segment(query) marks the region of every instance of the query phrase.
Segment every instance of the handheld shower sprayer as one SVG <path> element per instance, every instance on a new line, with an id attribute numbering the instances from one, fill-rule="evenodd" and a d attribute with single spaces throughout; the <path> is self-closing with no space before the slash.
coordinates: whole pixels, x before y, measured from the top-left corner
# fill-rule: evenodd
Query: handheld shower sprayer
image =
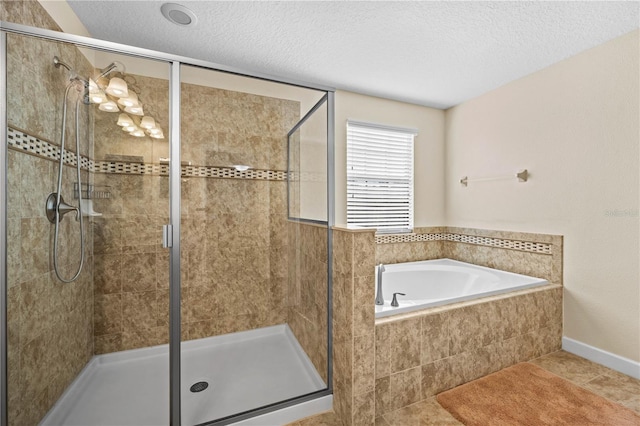
<path id="1" fill-rule="evenodd" d="M 78 279 L 83 269 L 85 257 L 85 241 L 82 202 L 82 191 L 79 191 L 78 197 L 79 203 L 77 207 L 65 203 L 61 195 L 65 154 L 67 103 L 72 85 L 80 92 L 84 90 L 84 94 L 75 100 L 75 136 L 77 161 L 75 169 L 76 179 L 80 188 L 82 184 L 81 176 L 80 145 L 80 104 L 87 104 L 86 99 L 89 85 L 88 80 L 82 79 L 70 66 L 63 62 L 56 56 L 53 61 L 56 68 L 63 67 L 70 73 L 69 80 L 64 93 L 62 108 L 60 146 L 57 186 L 56 192 L 49 195 L 45 203 L 45 209 L 47 217 L 54 226 L 53 255 L 53 262 L 55 274 L 59 280 L 65 283 L 70 283 Z M 80 242 L 80 258 L 76 272 L 69 278 L 64 277 L 58 263 L 60 222 L 65 214 L 74 210 L 78 221 Z"/>

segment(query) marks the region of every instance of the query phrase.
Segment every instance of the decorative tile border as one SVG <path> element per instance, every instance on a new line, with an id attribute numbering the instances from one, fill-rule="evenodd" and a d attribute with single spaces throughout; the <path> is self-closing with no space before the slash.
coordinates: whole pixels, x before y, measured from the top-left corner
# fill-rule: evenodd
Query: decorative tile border
<path id="1" fill-rule="evenodd" d="M 261 180 L 280 181 L 286 181 L 287 177 L 286 171 L 274 170 L 264 170 L 252 169 L 244 171 L 239 171 L 233 168 L 208 166 L 186 166 L 182 165 L 181 170 L 182 177 L 204 177 Z M 165 164 L 139 163 L 108 161 L 95 161 L 84 156 L 80 156 L 81 168 L 94 173 L 148 175 L 158 175 L 167 176 L 169 172 L 169 165 Z M 30 135 L 21 131 L 8 127 L 8 142 L 9 148 L 45 159 L 59 162 L 59 146 Z M 66 151 L 64 155 L 64 165 L 75 166 L 78 158 L 74 152 Z"/>
<path id="2" fill-rule="evenodd" d="M 383 234 L 375 236 L 376 244 L 401 243 L 410 242 L 439 241 L 446 240 L 446 233 L 406 233 L 404 234 L 393 234 L 385 235 Z"/>
<path id="3" fill-rule="evenodd" d="M 503 239 L 451 233 L 424 233 L 420 234 L 414 233 L 406 234 L 376 235 L 376 244 L 382 244 L 429 241 L 449 241 L 500 248 L 524 251 L 550 255 L 552 254 L 551 250 L 552 244 L 526 241 Z"/>
<path id="4" fill-rule="evenodd" d="M 8 147 L 23 152 L 42 158 L 57 161 L 60 159 L 59 146 L 50 143 L 27 134 L 21 131 L 8 127 Z M 65 151 L 64 156 L 64 165 L 75 166 L 77 161 L 77 155 L 70 151 Z M 81 169 L 91 170 L 94 166 L 94 162 L 88 158 L 81 156 Z"/>

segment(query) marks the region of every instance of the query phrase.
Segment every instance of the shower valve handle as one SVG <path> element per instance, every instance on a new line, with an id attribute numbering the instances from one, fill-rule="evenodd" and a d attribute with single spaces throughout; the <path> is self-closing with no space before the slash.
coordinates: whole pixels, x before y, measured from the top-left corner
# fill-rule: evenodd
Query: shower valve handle
<path id="1" fill-rule="evenodd" d="M 47 217 L 51 223 L 55 223 L 56 216 L 56 209 L 57 193 L 50 193 L 46 201 L 46 213 Z M 74 211 L 76 220 L 80 219 L 79 218 L 79 208 L 67 204 L 61 196 L 60 199 L 60 203 L 57 209 L 59 213 L 59 221 L 61 221 L 64 215 L 70 212 Z"/>

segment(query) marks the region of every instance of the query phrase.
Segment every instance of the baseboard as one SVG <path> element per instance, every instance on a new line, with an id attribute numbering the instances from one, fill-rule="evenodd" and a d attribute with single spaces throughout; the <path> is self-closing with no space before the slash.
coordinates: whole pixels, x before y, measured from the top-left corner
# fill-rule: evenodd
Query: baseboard
<path id="1" fill-rule="evenodd" d="M 602 365 L 640 380 L 640 363 L 597 348 L 570 338 L 562 336 L 562 349 L 566 351 Z"/>

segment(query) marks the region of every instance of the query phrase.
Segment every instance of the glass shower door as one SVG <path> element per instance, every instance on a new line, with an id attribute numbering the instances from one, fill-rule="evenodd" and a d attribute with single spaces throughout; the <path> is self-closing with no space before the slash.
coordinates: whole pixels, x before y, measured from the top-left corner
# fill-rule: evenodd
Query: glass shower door
<path id="1" fill-rule="evenodd" d="M 160 345 L 168 343 L 168 251 L 161 246 L 161 227 L 169 221 L 168 166 L 157 158 L 168 158 L 168 63 L 111 54 L 32 36 L 7 34 L 7 145 L 2 147 L 7 157 L 7 244 L 8 416 L 10 425 L 26 426 L 40 424 L 125 425 L 168 424 L 169 388 L 167 350 Z M 70 213 L 61 207 L 51 223 L 44 206 L 50 193 L 60 193 Z M 142 120 L 150 116 L 167 137 L 152 137 Z M 132 100 L 135 93 L 140 111 L 129 108 L 124 99 Z M 80 181 L 75 165 L 80 164 Z M 121 92 L 110 90 L 119 85 Z"/>
<path id="2" fill-rule="evenodd" d="M 6 138 L 0 169 L 6 181 L 7 208 L 0 217 L 6 220 L 6 276 L 0 282 L 6 301 L 8 347 L 2 357 L 7 360 L 9 425 L 90 425 L 225 424 L 331 394 L 329 248 L 328 214 L 316 214 L 310 219 L 289 215 L 288 129 L 325 127 L 324 149 L 329 149 L 327 92 L 220 72 L 205 67 L 185 66 L 169 55 L 2 23 L 6 43 Z M 327 170 L 308 169 L 314 179 L 305 181 L 310 158 L 306 130 L 301 131 L 298 171 L 301 177 L 296 205 L 306 214 L 328 204 L 313 197 L 326 198 Z M 45 199 L 56 190 L 67 204 L 55 203 L 47 216 Z M 68 143 L 62 151 L 62 134 Z"/>
<path id="3" fill-rule="evenodd" d="M 309 297 L 319 296 L 318 305 L 324 305 L 324 316 L 313 310 L 313 318 L 302 317 L 291 309 L 292 263 L 300 260 L 298 251 L 312 248 L 297 246 L 299 239 L 291 236 L 287 210 L 287 132 L 325 93 L 189 66 L 181 66 L 181 137 L 182 185 L 181 198 L 182 341 L 181 360 L 182 424 L 221 424 L 267 411 L 275 405 L 282 406 L 299 402 L 299 398 L 327 389 L 327 299 L 326 248 L 312 249 L 321 289 Z M 318 342 L 305 342 L 313 334 L 319 335 Z M 326 196 L 326 192 L 314 195 L 320 198 Z"/>

